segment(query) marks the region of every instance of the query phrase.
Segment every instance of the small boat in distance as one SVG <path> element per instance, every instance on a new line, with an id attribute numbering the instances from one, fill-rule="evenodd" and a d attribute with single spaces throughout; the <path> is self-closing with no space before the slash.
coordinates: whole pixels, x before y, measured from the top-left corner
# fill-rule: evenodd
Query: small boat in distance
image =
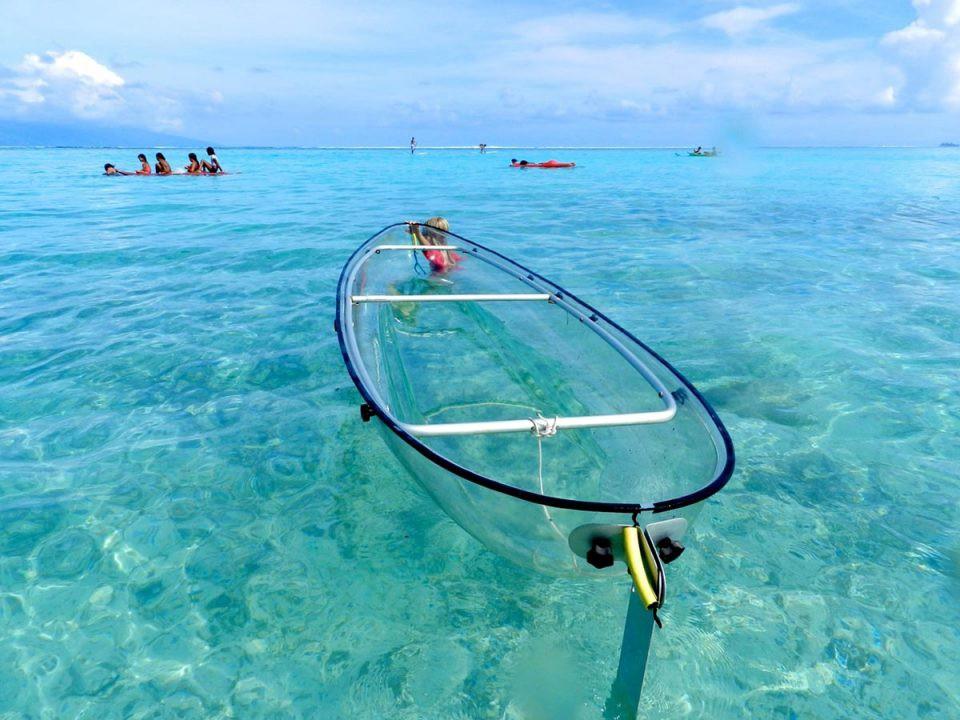
<path id="1" fill-rule="evenodd" d="M 733 446 L 727 431 L 705 399 L 680 373 L 628 331 L 558 285 L 493 250 L 455 234 L 416 224 L 398 224 L 384 229 L 362 244 L 345 264 L 339 281 L 335 327 L 344 363 L 363 400 L 361 418 L 376 425 L 401 463 L 458 524 L 494 551 L 514 562 L 556 575 L 622 579 L 625 565 L 633 580 L 617 678 L 607 703 L 607 717 L 635 717 L 653 626 L 666 591 L 664 566 L 683 552 L 681 540 L 705 500 L 726 485 L 734 468 Z M 431 271 L 430 251 L 456 254 L 456 265 L 441 272 Z M 432 245 L 415 244 L 421 230 L 430 236 Z"/>

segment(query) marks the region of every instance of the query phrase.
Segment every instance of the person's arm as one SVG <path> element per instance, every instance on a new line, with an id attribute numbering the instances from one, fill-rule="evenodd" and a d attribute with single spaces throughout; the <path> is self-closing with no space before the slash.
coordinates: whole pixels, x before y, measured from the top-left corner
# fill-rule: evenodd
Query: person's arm
<path id="1" fill-rule="evenodd" d="M 420 233 L 419 224 L 411 221 L 407 221 L 407 227 L 409 234 L 413 237 L 414 244 L 423 246 L 427 244 Z"/>

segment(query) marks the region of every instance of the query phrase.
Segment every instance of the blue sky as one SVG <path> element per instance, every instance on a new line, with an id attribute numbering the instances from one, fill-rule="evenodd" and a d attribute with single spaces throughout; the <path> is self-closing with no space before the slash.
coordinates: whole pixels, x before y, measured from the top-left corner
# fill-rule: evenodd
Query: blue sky
<path id="1" fill-rule="evenodd" d="M 808 0 L 761 2 L 534 2 L 441 4 L 419 0 L 342 3 L 300 0 L 125 3 L 0 0 L 0 120 L 40 123 L 126 125 L 229 144 L 292 145 L 400 145 L 416 134 L 421 144 L 681 145 L 750 142 L 781 144 L 932 144 L 960 137 L 960 0 Z"/>

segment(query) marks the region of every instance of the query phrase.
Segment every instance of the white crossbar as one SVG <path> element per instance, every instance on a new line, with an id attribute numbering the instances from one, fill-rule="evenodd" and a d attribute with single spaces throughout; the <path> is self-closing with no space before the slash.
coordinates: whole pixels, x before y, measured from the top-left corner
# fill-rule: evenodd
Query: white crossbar
<path id="1" fill-rule="evenodd" d="M 631 413 L 550 418 L 545 421 L 558 430 L 665 423 L 673 419 L 676 414 L 677 408 L 672 395 L 667 395 L 664 401 L 664 410 L 639 413 Z M 523 432 L 530 432 L 535 428 L 532 419 L 520 419 L 518 420 L 425 424 L 400 424 L 406 431 L 415 436 L 442 436 Z"/>
<path id="2" fill-rule="evenodd" d="M 409 251 L 414 250 L 418 251 L 429 250 L 446 250 L 448 251 L 462 249 L 458 246 L 450 245 L 427 245 L 411 244 L 397 245 L 387 244 L 374 247 L 373 252 L 383 250 L 400 251 L 405 250 Z"/>
<path id="3" fill-rule="evenodd" d="M 488 294 L 406 295 L 351 295 L 351 302 L 355 304 L 362 303 L 390 303 L 413 302 L 465 302 L 488 301 L 548 301 L 552 296 L 546 293 L 500 294 Z"/>

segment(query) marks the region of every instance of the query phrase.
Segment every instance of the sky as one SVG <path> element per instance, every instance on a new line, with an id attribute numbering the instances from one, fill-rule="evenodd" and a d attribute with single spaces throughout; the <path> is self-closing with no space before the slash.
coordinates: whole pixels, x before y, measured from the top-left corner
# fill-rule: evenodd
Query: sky
<path id="1" fill-rule="evenodd" d="M 415 134 L 420 145 L 476 145 L 678 146 L 747 143 L 786 145 L 932 145 L 960 138 L 960 0 L 848 0 L 612 2 L 529 1 L 440 3 L 435 0 L 356 0 L 350 3 L 323 0 L 205 1 L 0 0 L 0 122 L 67 127 L 133 127 L 225 145 L 361 146 L 403 145 Z"/>

